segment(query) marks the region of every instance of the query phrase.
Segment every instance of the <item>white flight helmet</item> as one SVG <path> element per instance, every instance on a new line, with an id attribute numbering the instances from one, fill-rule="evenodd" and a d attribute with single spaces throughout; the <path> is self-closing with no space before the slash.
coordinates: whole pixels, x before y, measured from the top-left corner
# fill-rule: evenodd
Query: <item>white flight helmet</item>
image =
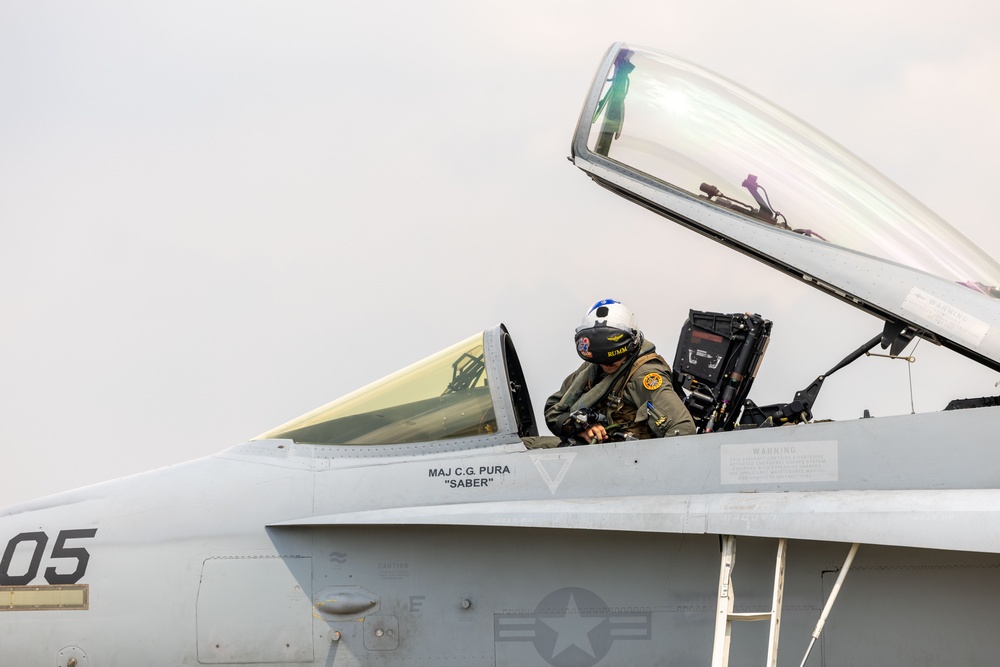
<path id="1" fill-rule="evenodd" d="M 611 365 L 620 360 L 627 358 L 642 338 L 634 315 L 630 309 L 619 301 L 611 299 L 604 299 L 594 304 L 585 315 L 581 324 L 576 330 L 575 338 L 577 353 L 585 361 L 597 364 Z"/>

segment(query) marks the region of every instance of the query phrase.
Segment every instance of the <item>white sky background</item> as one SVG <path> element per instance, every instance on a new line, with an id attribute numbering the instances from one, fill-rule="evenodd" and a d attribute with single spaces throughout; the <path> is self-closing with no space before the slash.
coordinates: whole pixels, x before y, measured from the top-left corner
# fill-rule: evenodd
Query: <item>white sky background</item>
<path id="1" fill-rule="evenodd" d="M 881 329 L 881 323 L 601 190 L 567 161 L 570 138 L 594 71 L 609 44 L 619 39 L 666 50 L 733 79 L 801 117 L 882 171 L 997 257 L 1000 253 L 996 192 L 1000 171 L 1000 5 L 961 0 L 920 8 L 912 2 L 759 2 L 575 2 L 256 3 L 6 2 L 0 5 L 0 458 L 0 506 L 218 452 L 503 320 L 512 331 L 536 408 L 577 363 L 571 333 L 590 302 L 610 295 L 626 302 L 669 360 L 688 309 L 758 312 L 775 322 L 772 342 L 752 395 L 759 404 L 785 400 Z M 905 363 L 864 358 L 829 379 L 816 406 L 816 416 L 841 419 L 910 412 Z M 939 410 L 952 398 L 996 394 L 997 375 L 923 342 L 912 370 L 917 411 Z"/>

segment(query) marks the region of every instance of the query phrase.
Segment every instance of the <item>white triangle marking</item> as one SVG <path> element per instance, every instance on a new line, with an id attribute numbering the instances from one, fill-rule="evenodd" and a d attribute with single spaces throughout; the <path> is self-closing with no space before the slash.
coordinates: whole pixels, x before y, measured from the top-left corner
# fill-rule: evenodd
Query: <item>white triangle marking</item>
<path id="1" fill-rule="evenodd" d="M 576 456 L 576 452 L 552 452 L 548 453 L 535 453 L 529 454 L 535 465 L 552 494 L 554 495 Z"/>

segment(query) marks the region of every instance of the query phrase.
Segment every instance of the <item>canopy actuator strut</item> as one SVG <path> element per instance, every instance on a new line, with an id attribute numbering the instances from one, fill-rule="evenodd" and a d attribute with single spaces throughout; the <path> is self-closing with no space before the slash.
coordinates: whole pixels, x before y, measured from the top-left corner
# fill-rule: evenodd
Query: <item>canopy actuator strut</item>
<path id="1" fill-rule="evenodd" d="M 913 338 L 915 332 L 906 326 L 895 322 L 887 321 L 884 326 L 883 331 L 849 354 L 831 369 L 818 377 L 804 389 L 796 392 L 792 402 L 762 406 L 758 406 L 750 399 L 746 400 L 739 427 L 745 428 L 775 426 L 791 423 L 809 422 L 813 417 L 812 409 L 824 382 L 830 375 L 865 355 L 877 345 L 890 349 L 890 356 L 897 356 Z"/>

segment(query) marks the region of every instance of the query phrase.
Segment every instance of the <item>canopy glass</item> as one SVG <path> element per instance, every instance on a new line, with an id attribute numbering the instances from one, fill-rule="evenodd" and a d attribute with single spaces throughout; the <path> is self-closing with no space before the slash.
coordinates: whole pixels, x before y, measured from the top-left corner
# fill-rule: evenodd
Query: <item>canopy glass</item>
<path id="1" fill-rule="evenodd" d="M 937 215 L 844 148 L 801 121 L 724 78 L 669 55 L 629 45 L 621 45 L 606 81 L 587 141 L 589 150 L 680 190 L 747 216 L 748 223 L 773 226 L 921 270 L 994 296 L 1000 283 L 1000 265 Z"/>

